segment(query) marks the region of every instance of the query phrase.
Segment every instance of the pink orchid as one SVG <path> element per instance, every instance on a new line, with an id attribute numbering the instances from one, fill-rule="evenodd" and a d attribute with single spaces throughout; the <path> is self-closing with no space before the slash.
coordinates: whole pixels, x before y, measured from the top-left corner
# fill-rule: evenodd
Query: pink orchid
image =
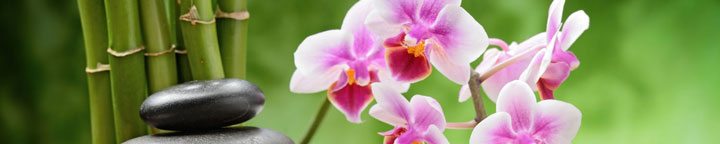
<path id="1" fill-rule="evenodd" d="M 418 82 L 431 74 L 431 63 L 441 73 L 455 83 L 464 84 L 468 82 L 471 69 L 469 64 L 481 56 L 488 44 L 487 35 L 480 24 L 460 6 L 461 0 L 375 0 L 376 10 L 371 13 L 366 22 L 370 30 L 379 35 L 384 39 L 386 61 L 393 78 L 402 82 Z"/>
<path id="2" fill-rule="evenodd" d="M 334 106 L 344 113 L 348 121 L 355 123 L 361 123 L 360 114 L 369 104 L 373 99 L 373 94 L 369 84 L 381 81 L 393 83 L 386 69 L 386 65 L 383 56 L 384 51 L 377 38 L 368 31 L 364 24 L 365 19 L 372 8 L 368 0 L 361 0 L 353 6 L 346 15 L 341 30 L 330 30 L 307 37 L 299 46 L 295 54 L 295 64 L 297 68 L 292 77 L 290 84 L 290 91 L 297 93 L 314 93 L 327 90 L 328 98 Z M 402 91 L 407 90 L 407 84 L 396 83 L 394 86 Z"/>
<path id="3" fill-rule="evenodd" d="M 527 70 L 522 74 L 521 79 L 529 83 L 537 84 L 537 89 L 543 99 L 550 99 L 554 98 L 553 92 L 566 80 L 572 70 L 576 69 L 580 63 L 576 56 L 572 52 L 568 51 L 569 47 L 576 41 L 583 32 L 589 28 L 589 18 L 585 12 L 581 10 L 575 12 L 570 15 L 564 25 L 561 22 L 564 0 L 554 0 L 550 7 L 547 27 L 546 31 L 548 40 L 545 52 L 536 54 Z M 559 29 L 562 25 L 562 30 Z"/>
<path id="4" fill-rule="evenodd" d="M 490 39 L 490 43 L 501 48 L 501 50 L 495 49 L 490 49 L 486 51 L 480 64 L 476 67 L 475 72 L 482 74 L 487 72 L 492 68 L 514 57 L 521 57 L 512 64 L 496 72 L 482 83 L 482 87 L 484 91 L 491 100 L 495 102 L 499 93 L 503 86 L 512 81 L 518 80 L 523 71 L 527 68 L 530 63 L 532 57 L 531 56 L 540 51 L 537 47 L 544 46 L 546 41 L 546 33 L 540 33 L 519 44 L 513 42 L 509 47 L 504 41 L 497 39 Z M 469 86 L 466 84 L 461 87 L 459 101 L 462 102 L 466 101 L 471 96 Z"/>
<path id="5" fill-rule="evenodd" d="M 447 139 L 443 134 L 446 123 L 442 109 L 437 101 L 430 97 L 418 95 L 413 96 L 409 102 L 402 96 L 400 92 L 383 83 L 376 83 L 372 85 L 372 90 L 378 103 L 370 109 L 370 115 L 383 122 L 393 125 L 395 129 L 381 133 L 385 138 L 385 144 L 414 144 L 418 143 L 439 144 L 445 144 L 449 143 Z"/>
<path id="6" fill-rule="evenodd" d="M 477 125 L 473 131 L 470 140 L 470 144 L 570 144 L 580 127 L 581 119 L 581 113 L 577 108 L 570 104 L 556 100 L 544 100 L 536 102 L 535 96 L 529 85 L 521 81 L 515 81 L 508 83 L 501 91 L 497 103 L 496 113 L 489 116 Z"/>

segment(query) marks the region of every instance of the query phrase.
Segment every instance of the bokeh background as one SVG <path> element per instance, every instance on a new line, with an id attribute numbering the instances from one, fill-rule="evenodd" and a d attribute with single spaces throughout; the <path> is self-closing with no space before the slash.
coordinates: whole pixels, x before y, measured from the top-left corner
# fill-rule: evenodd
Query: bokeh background
<path id="1" fill-rule="evenodd" d="M 582 125 L 574 143 L 720 143 L 720 53 L 720 0 L 568 0 L 565 7 L 565 17 L 576 10 L 585 10 L 591 19 L 590 27 L 571 48 L 581 61 L 581 65 L 557 92 L 557 98 L 575 105 L 583 112 Z M 0 143 L 60 143 L 77 144 L 90 142 L 89 112 L 81 28 L 76 2 L 72 0 L 10 0 L 0 5 L 0 137 Z M 355 0 L 249 0 L 249 8 L 252 14 L 249 35 L 249 80 L 259 85 L 266 92 L 267 100 L 265 110 L 247 124 L 273 129 L 286 134 L 296 141 L 300 141 L 321 103 L 326 98 L 324 93 L 308 95 L 289 93 L 288 84 L 294 68 L 292 55 L 298 45 L 306 36 L 326 30 L 339 28 L 343 17 Z M 550 0 L 464 0 L 462 6 L 482 24 L 490 36 L 512 41 L 521 41 L 544 30 Z M 392 128 L 363 113 L 364 124 L 350 124 L 337 109 L 331 109 L 312 143 L 325 144 L 337 143 L 350 144 L 380 143 L 383 139 L 376 133 Z M 457 86 L 435 71 L 429 78 L 412 86 L 406 96 L 417 94 L 433 96 L 441 103 L 448 121 L 465 121 L 473 118 L 472 103 L 457 103 Z M 467 143 L 472 130 L 446 130 L 445 134 L 452 143 Z M 486 99 L 490 112 L 494 111 L 494 105 Z"/>

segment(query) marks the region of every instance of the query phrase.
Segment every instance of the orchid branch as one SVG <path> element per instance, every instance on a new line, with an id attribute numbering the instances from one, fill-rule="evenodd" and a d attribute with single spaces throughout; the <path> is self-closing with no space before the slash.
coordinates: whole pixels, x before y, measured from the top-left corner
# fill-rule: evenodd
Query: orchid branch
<path id="1" fill-rule="evenodd" d="M 330 105 L 330 101 L 326 99 L 325 99 L 322 104 L 315 117 L 312 124 L 309 129 L 305 136 L 300 144 L 308 144 L 312 138 L 322 122 L 324 118 L 325 117 Z"/>
<path id="2" fill-rule="evenodd" d="M 450 129 L 471 129 L 480 122 L 487 116 L 482 99 L 481 95 L 481 84 L 485 81 L 490 77 L 499 71 L 515 63 L 536 51 L 542 48 L 546 47 L 546 45 L 538 45 L 520 53 L 493 67 L 484 73 L 480 74 L 474 71 L 471 74 L 470 80 L 468 84 L 471 94 L 473 100 L 474 108 L 476 112 L 476 116 L 475 119 L 467 122 L 451 122 L 446 124 L 446 127 Z M 507 47 L 507 45 L 504 41 L 497 39 L 491 39 L 491 44 L 498 46 L 504 49 L 503 46 Z"/>

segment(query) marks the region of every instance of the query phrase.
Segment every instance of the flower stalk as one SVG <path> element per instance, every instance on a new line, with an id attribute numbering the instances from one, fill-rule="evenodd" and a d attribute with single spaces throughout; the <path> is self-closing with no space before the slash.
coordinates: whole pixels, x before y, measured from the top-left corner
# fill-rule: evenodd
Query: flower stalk
<path id="1" fill-rule="evenodd" d="M 104 4 L 103 0 L 77 0 L 78 4 L 83 32 L 85 50 L 86 54 L 87 76 L 91 123 L 92 143 L 115 143 L 115 133 L 113 117 L 112 98 L 110 86 L 110 78 L 107 53 L 105 51 L 108 44 L 108 40 L 106 20 Z"/>
<path id="2" fill-rule="evenodd" d="M 249 13 L 247 11 L 247 0 L 217 0 L 218 8 L 216 14 L 218 25 L 217 23 L 219 45 L 222 57 L 222 62 L 224 71 L 226 77 L 235 78 L 245 78 L 246 73 L 247 45 L 247 37 Z"/>
<path id="3" fill-rule="evenodd" d="M 191 71 L 193 79 L 198 80 L 220 79 L 225 77 L 218 43 L 215 21 L 215 14 L 213 8 L 215 5 L 209 0 L 179 0 L 180 6 L 180 10 L 183 14 L 179 17 L 184 41 L 186 48 Z"/>
<path id="4" fill-rule="evenodd" d="M 145 65 L 144 50 L 140 24 L 140 19 L 138 9 L 138 1 L 116 0 L 105 0 L 105 7 L 107 11 L 107 22 L 110 41 L 110 48 L 106 50 L 111 55 L 109 58 L 110 66 L 112 70 L 110 73 L 116 135 L 116 143 L 120 143 L 129 139 L 147 134 L 147 127 L 140 118 L 137 113 L 141 104 L 147 95 L 147 81 Z"/>
<path id="5" fill-rule="evenodd" d="M 311 140 L 315 134 L 320 125 L 325 117 L 330 105 L 330 101 L 326 99 L 325 99 L 322 104 L 318 111 L 318 112 L 315 117 L 312 124 L 300 144 L 308 144 Z"/>

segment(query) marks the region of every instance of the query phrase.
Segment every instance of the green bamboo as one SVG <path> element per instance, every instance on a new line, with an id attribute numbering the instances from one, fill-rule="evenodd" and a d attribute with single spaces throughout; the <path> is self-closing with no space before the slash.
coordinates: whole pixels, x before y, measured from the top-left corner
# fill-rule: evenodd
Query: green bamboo
<path id="1" fill-rule="evenodd" d="M 89 95 L 92 139 L 92 144 L 106 144 L 115 142 L 115 133 L 113 121 L 112 96 L 111 97 L 109 70 L 97 71 L 103 68 L 108 62 L 107 54 L 105 51 L 108 44 L 107 30 L 103 0 L 77 0 L 82 25 L 86 55 L 86 63 L 88 71 L 87 75 Z"/>
<path id="2" fill-rule="evenodd" d="M 116 142 L 120 143 L 132 138 L 147 134 L 147 127 L 140 118 L 138 113 L 140 106 L 147 94 L 147 80 L 145 70 L 145 63 L 143 51 L 132 53 L 134 51 L 143 48 L 139 14 L 138 9 L 138 1 L 134 0 L 105 0 L 105 5 L 107 12 L 107 21 L 109 32 L 111 52 L 113 51 L 126 54 L 114 54 L 109 57 L 110 66 L 112 70 L 110 73 L 111 78 L 112 94 L 116 134 Z"/>
<path id="3" fill-rule="evenodd" d="M 222 61 L 224 68 L 226 77 L 237 78 L 245 78 L 246 74 L 247 44 L 248 17 L 239 17 L 242 16 L 250 16 L 247 12 L 247 0 L 217 0 L 219 11 L 235 17 L 225 17 L 217 19 L 218 25 L 219 44 L 222 56 Z"/>
<path id="4" fill-rule="evenodd" d="M 152 93 L 162 90 L 170 86 L 177 84 L 177 67 L 174 52 L 172 49 L 171 36 L 170 34 L 169 23 L 166 18 L 165 3 L 160 0 L 141 0 L 140 3 L 142 22 L 143 32 L 143 37 L 145 41 L 147 61 L 147 72 L 149 88 L 149 92 Z"/>
<path id="5" fill-rule="evenodd" d="M 193 79 L 201 80 L 216 79 L 224 78 L 223 69 L 219 49 L 214 14 L 212 1 L 208 0 L 179 0 L 180 4 L 180 11 L 183 13 L 180 18 L 183 38 L 187 51 L 190 63 Z"/>
<path id="6" fill-rule="evenodd" d="M 176 53 L 177 59 L 178 68 L 179 82 L 185 82 L 193 80 L 188 57 L 186 53 L 181 52 L 186 52 L 186 47 L 185 47 L 183 39 L 181 26 L 178 26 L 182 23 L 178 22 L 178 18 L 182 15 L 182 12 L 180 12 L 178 0 L 165 0 L 168 1 L 172 1 L 174 8 L 173 7 L 172 21 L 174 21 L 174 29 L 176 37 L 176 43 L 175 41 L 177 51 L 181 53 Z"/>

